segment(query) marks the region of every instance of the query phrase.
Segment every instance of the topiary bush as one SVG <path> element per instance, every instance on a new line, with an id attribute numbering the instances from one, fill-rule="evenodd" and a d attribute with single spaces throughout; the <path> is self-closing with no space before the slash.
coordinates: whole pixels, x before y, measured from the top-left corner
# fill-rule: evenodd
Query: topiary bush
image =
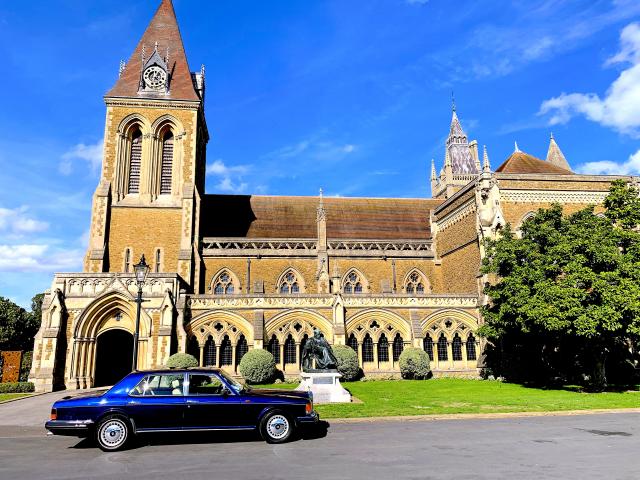
<path id="1" fill-rule="evenodd" d="M 192 355 L 185 353 L 175 353 L 169 357 L 166 363 L 166 367 L 173 368 L 182 368 L 195 367 L 199 366 L 198 360 Z"/>
<path id="2" fill-rule="evenodd" d="M 425 379 L 429 377 L 431 372 L 429 357 L 427 353 L 421 349 L 413 347 L 410 347 L 403 350 L 399 358 L 399 363 L 401 374 L 404 379 Z"/>
<path id="3" fill-rule="evenodd" d="M 6 383 L 0 383 L 0 393 L 27 393 L 34 392 L 35 388 L 33 382 L 8 382 Z"/>
<path id="4" fill-rule="evenodd" d="M 266 350 L 262 349 L 252 349 L 243 355 L 239 365 L 240 372 L 248 384 L 257 384 L 270 383 L 276 375 L 276 366 L 274 358 L 272 354 Z"/>
<path id="5" fill-rule="evenodd" d="M 360 373 L 357 354 L 351 347 L 343 345 L 335 345 L 331 347 L 337 362 L 337 370 L 342 375 L 342 379 L 346 381 L 352 381 L 357 379 Z"/>

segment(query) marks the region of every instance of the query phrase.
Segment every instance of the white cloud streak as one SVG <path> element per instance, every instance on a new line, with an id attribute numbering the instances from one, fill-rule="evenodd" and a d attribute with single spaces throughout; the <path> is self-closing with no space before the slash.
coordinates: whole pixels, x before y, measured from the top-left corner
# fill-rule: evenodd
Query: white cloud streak
<path id="1" fill-rule="evenodd" d="M 20 235 L 34 233 L 43 232 L 49 228 L 49 224 L 46 222 L 34 219 L 28 215 L 28 207 L 25 206 L 14 209 L 0 208 L 0 233 L 7 233 L 20 236 Z"/>
<path id="2" fill-rule="evenodd" d="M 542 103 L 539 111 L 539 115 L 549 115 L 549 125 L 565 124 L 571 120 L 574 116 L 581 115 L 592 121 L 633 137 L 640 138 L 640 23 L 633 23 L 626 26 L 622 31 L 620 37 L 620 50 L 606 61 L 606 65 L 622 64 L 627 66 L 609 87 L 603 97 L 595 93 L 563 93 L 556 97 L 546 100 Z"/>
<path id="3" fill-rule="evenodd" d="M 69 175 L 73 172 L 73 168 L 75 161 L 80 160 L 87 163 L 92 173 L 98 172 L 101 168 L 103 155 L 104 142 L 101 138 L 97 143 L 88 145 L 83 143 L 80 143 L 75 145 L 62 155 L 58 167 L 60 173 L 64 175 Z"/>
<path id="4" fill-rule="evenodd" d="M 583 174 L 600 175 L 598 174 L 611 175 L 631 175 L 640 174 L 640 149 L 630 156 L 627 161 L 621 162 L 616 162 L 607 160 L 601 161 L 588 162 L 577 167 L 577 172 Z"/>

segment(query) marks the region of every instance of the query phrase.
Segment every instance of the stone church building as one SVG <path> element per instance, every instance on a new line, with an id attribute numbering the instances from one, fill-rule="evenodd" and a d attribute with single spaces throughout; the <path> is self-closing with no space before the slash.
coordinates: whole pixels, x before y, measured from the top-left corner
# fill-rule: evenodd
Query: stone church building
<path id="1" fill-rule="evenodd" d="M 137 289 L 133 268 L 143 253 L 151 267 L 143 288 L 138 357 L 138 368 L 161 367 L 173 352 L 190 352 L 204 365 L 218 366 L 236 374 L 240 359 L 250 349 L 268 349 L 286 375 L 299 373 L 301 348 L 316 327 L 331 344 L 347 344 L 356 351 L 365 375 L 398 373 L 398 356 L 410 345 L 428 351 L 435 375 L 476 375 L 483 344 L 475 333 L 480 321 L 479 306 L 484 300 L 479 268 L 483 254 L 483 242 L 508 222 L 515 228 L 538 209 L 560 201 L 569 212 L 603 200 L 614 177 L 575 175 L 552 137 L 545 161 L 518 150 L 493 171 L 486 150 L 479 152 L 477 141 L 468 140 L 454 109 L 441 172 L 431 169 L 432 198 L 340 198 L 205 194 L 206 147 L 209 137 L 204 107 L 205 71 L 190 71 L 171 0 L 163 0 L 128 62 L 121 66 L 119 78 L 105 96 L 106 110 L 104 154 L 100 180 L 93 198 L 90 239 L 82 273 L 56 273 L 43 305 L 42 326 L 36 337 L 30 379 L 41 392 L 59 388 L 78 389 L 110 384 L 131 370 Z"/>

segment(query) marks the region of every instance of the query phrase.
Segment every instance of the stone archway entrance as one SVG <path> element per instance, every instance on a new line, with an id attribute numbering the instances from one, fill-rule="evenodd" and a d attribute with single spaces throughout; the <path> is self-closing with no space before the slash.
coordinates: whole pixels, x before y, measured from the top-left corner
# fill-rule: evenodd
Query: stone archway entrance
<path id="1" fill-rule="evenodd" d="M 109 386 L 114 384 L 120 380 L 126 375 L 131 372 L 133 348 L 133 335 L 127 331 L 122 329 L 110 329 L 98 335 L 97 340 L 95 364 L 95 377 L 94 386 Z"/>

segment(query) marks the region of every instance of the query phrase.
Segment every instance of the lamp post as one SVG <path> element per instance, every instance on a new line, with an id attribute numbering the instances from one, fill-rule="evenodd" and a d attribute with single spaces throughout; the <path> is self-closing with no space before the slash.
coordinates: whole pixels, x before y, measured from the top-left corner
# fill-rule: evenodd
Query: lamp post
<path id="1" fill-rule="evenodd" d="M 143 253 L 139 263 L 134 265 L 134 269 L 136 280 L 138 287 L 138 292 L 136 300 L 137 306 L 137 310 L 135 328 L 133 350 L 132 371 L 137 370 L 138 350 L 138 346 L 140 322 L 142 298 L 142 288 L 150 268 L 146 261 Z"/>

